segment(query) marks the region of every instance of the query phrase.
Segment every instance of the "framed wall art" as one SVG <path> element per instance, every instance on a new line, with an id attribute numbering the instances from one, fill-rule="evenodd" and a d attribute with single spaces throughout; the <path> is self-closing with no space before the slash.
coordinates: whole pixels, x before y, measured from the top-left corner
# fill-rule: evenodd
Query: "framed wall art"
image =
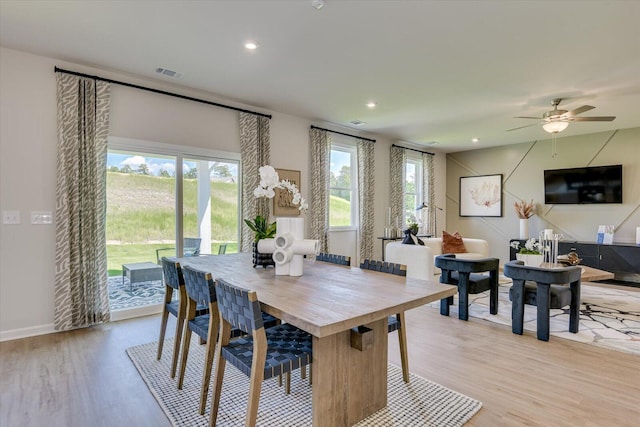
<path id="1" fill-rule="evenodd" d="M 288 190 L 275 189 L 275 195 L 273 198 L 273 216 L 296 216 L 300 215 L 299 206 L 292 203 L 292 195 Z M 301 173 L 297 170 L 275 169 L 279 176 L 280 180 L 287 180 L 296 185 L 301 192 L 301 184 L 300 179 Z"/>
<path id="2" fill-rule="evenodd" d="M 490 175 L 466 177 L 460 177 L 460 182 L 459 195 L 460 199 L 459 208 L 461 217 L 502 217 L 502 174 Z"/>

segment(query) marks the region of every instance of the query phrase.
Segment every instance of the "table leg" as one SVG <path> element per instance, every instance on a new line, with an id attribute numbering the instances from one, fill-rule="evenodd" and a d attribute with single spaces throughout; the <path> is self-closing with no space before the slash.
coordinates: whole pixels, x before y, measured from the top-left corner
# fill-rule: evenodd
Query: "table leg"
<path id="1" fill-rule="evenodd" d="M 350 346 L 350 329 L 324 338 L 313 337 L 313 379 L 312 406 L 314 427 L 322 426 L 335 427 L 351 426 L 387 405 L 387 360 L 388 344 L 387 318 L 364 325 L 373 330 L 374 336 L 373 348 L 362 352 Z"/>

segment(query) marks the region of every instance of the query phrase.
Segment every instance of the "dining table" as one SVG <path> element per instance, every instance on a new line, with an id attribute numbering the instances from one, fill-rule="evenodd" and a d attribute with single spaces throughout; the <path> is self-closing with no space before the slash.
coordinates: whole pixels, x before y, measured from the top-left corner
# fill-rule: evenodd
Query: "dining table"
<path id="1" fill-rule="evenodd" d="M 276 275 L 274 268 L 252 268 L 251 253 L 232 254 L 177 258 L 181 264 L 211 273 L 214 279 L 220 278 L 236 286 L 255 291 L 263 311 L 312 334 L 312 426 L 338 427 L 354 425 L 387 405 L 388 334 L 387 317 L 454 295 L 458 287 L 440 283 L 313 260 L 305 258 L 303 276 Z M 419 324 L 411 328 L 418 331 Z"/>

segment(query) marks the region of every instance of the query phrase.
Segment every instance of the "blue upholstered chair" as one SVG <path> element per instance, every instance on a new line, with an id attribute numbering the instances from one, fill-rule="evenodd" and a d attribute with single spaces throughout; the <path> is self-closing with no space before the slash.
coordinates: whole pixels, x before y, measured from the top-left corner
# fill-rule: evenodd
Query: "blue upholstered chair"
<path id="1" fill-rule="evenodd" d="M 350 256 L 339 255 L 333 254 L 324 253 L 320 253 L 316 256 L 316 260 L 319 261 L 327 262 L 346 266 L 350 266 L 351 259 Z"/>
<path id="2" fill-rule="evenodd" d="M 393 316 L 388 316 L 388 333 L 398 331 L 398 337 L 403 375 L 403 379 L 406 383 L 410 383 L 406 333 L 405 326 L 405 313 L 401 312 Z M 402 276 L 406 276 L 406 266 L 402 264 L 370 260 L 365 259 L 361 264 L 360 268 L 398 275 Z"/>
<path id="3" fill-rule="evenodd" d="M 157 355 L 157 360 L 161 359 L 167 323 L 169 314 L 176 316 L 176 326 L 173 350 L 171 370 L 170 374 L 172 379 L 175 377 L 183 330 L 184 322 L 187 311 L 187 298 L 184 284 L 184 280 L 180 264 L 163 257 L 162 262 L 163 274 L 165 285 L 165 296 L 161 320 L 161 324 Z M 202 315 L 208 313 L 208 306 L 198 306 L 196 309 L 196 315 Z M 173 293 L 175 290 L 178 294 L 178 300 L 173 300 Z"/>
<path id="4" fill-rule="evenodd" d="M 568 306 L 570 307 L 569 322 L 569 331 L 576 334 L 579 330 L 581 274 L 581 268 L 577 266 L 558 268 L 546 268 L 527 266 L 521 261 L 511 261 L 504 265 L 504 276 L 512 278 L 513 284 L 510 290 L 510 298 L 512 302 L 512 333 L 523 335 L 524 305 L 528 304 L 537 306 L 537 339 L 545 341 L 549 341 L 550 317 L 550 309 L 558 309 Z"/>
<path id="5" fill-rule="evenodd" d="M 457 259 L 454 254 L 446 254 L 435 257 L 435 266 L 441 269 L 441 273 L 440 282 L 457 286 L 459 297 L 459 319 L 468 321 L 468 304 L 469 294 L 476 294 L 490 290 L 490 313 L 495 315 L 498 311 L 498 281 L 499 259 L 495 258 L 469 259 Z M 441 300 L 440 314 L 449 316 L 449 306 L 453 304 L 453 296 Z M 490 274 L 477 274 L 482 272 L 487 272 Z"/>
<path id="6" fill-rule="evenodd" d="M 255 426 L 261 390 L 263 380 L 289 373 L 312 362 L 312 339 L 309 334 L 289 324 L 282 324 L 269 328 L 265 328 L 259 302 L 255 291 L 249 291 L 232 285 L 221 279 L 217 279 L 215 284 L 221 325 L 220 342 L 215 355 L 215 370 L 212 394 L 212 405 L 209 426 L 215 426 L 217 417 L 226 362 L 228 361 L 246 375 L 250 377 L 250 385 L 245 426 Z M 232 328 L 240 329 L 248 336 L 231 340 Z"/>

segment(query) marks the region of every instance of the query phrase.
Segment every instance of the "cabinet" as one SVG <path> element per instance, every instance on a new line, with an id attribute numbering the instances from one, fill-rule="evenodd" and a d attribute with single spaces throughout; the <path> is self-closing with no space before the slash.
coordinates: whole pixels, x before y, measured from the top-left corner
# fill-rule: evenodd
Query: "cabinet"
<path id="1" fill-rule="evenodd" d="M 588 242 L 566 241 L 560 241 L 558 247 L 558 254 L 566 254 L 570 252 L 576 252 L 582 260 L 581 264 L 587 266 L 606 271 L 613 272 L 616 280 L 635 283 L 629 285 L 640 284 L 640 247 L 632 244 L 615 244 L 607 245 Z M 516 259 L 516 250 L 510 247 L 510 260 Z M 513 239 L 511 241 L 519 241 L 522 247 L 524 244 L 525 240 Z"/>

